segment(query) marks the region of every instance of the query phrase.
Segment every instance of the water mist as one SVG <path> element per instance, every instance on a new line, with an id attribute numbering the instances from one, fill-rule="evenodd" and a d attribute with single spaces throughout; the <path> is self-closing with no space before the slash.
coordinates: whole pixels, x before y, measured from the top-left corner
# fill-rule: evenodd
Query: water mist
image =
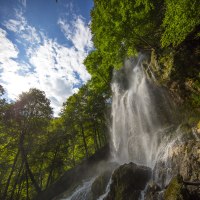
<path id="1" fill-rule="evenodd" d="M 130 161 L 151 167 L 155 164 L 155 161 L 158 154 L 158 150 L 162 139 L 162 134 L 161 130 L 169 124 L 171 106 L 168 99 L 166 92 L 155 84 L 151 80 L 147 75 L 147 72 L 150 68 L 145 64 L 143 55 L 137 59 L 127 60 L 124 67 L 120 70 L 114 73 L 112 87 L 113 96 L 112 103 L 112 119 L 111 142 L 112 153 L 115 160 L 120 163 L 130 162 Z"/>

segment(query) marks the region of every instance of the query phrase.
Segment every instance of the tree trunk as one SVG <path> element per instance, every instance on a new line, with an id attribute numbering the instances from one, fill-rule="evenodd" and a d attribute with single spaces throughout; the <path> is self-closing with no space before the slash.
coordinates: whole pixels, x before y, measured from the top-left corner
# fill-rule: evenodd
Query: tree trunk
<path id="1" fill-rule="evenodd" d="M 96 145 L 95 144 L 95 149 L 98 150 L 101 145 L 99 140 L 99 143 L 98 141 L 98 134 L 95 123 L 94 121 L 93 123 L 94 137 L 94 141 Z M 99 146 L 99 144 L 100 144 L 100 145 Z"/>
<path id="2" fill-rule="evenodd" d="M 12 192 L 9 199 L 12 200 L 13 200 L 14 192 L 15 194 L 16 187 L 18 183 L 19 181 L 20 183 L 19 178 L 22 171 L 23 171 L 24 163 L 22 162 L 17 175 L 15 179 L 15 181 L 14 185 L 12 189 Z M 21 178 L 20 179 L 21 181 Z"/>
<path id="3" fill-rule="evenodd" d="M 74 168 L 76 164 L 75 155 L 75 145 L 74 138 L 72 142 L 73 142 L 73 157 L 72 159 L 73 165 Z"/>
<path id="4" fill-rule="evenodd" d="M 101 139 L 100 134 L 97 128 L 96 132 L 97 131 L 98 138 L 100 146 L 101 148 L 102 146 L 102 137 Z"/>
<path id="5" fill-rule="evenodd" d="M 5 189 L 3 194 L 2 199 L 6 199 L 7 195 L 8 187 L 9 187 L 12 176 L 17 162 L 19 154 L 19 150 L 18 149 L 16 156 L 15 156 L 11 171 L 9 175 L 8 179 L 6 183 Z"/>
<path id="6" fill-rule="evenodd" d="M 83 140 L 85 150 L 85 154 L 87 158 L 89 157 L 87 145 L 85 136 L 84 131 L 83 125 L 81 123 L 81 132 Z"/>
<path id="7" fill-rule="evenodd" d="M 42 171 L 43 166 L 44 162 L 44 159 L 45 153 L 43 154 L 41 160 L 42 158 L 42 162 L 40 166 L 39 173 L 38 172 L 39 176 L 38 181 L 40 184 L 40 188 L 43 188 L 43 184 Z"/>
<path id="8" fill-rule="evenodd" d="M 20 135 L 20 142 L 19 144 L 21 153 L 22 159 L 25 164 L 26 169 L 33 185 L 35 188 L 38 194 L 39 193 L 41 192 L 41 189 L 36 181 L 32 172 L 30 168 L 28 163 L 27 156 L 24 149 L 24 143 L 25 133 L 22 131 Z"/>
<path id="9" fill-rule="evenodd" d="M 24 178 L 24 173 L 25 169 L 22 169 L 22 174 L 18 183 L 18 190 L 16 196 L 15 200 L 16 199 L 20 199 L 20 197 L 23 186 L 22 186 L 24 182 L 23 180 Z M 11 200 L 15 199 L 13 198 L 14 192 L 11 199 L 10 197 L 10 200 Z"/>
<path id="10" fill-rule="evenodd" d="M 54 170 L 54 165 L 55 161 L 59 148 L 59 146 L 57 146 L 56 151 L 55 151 L 53 159 L 51 164 L 51 168 L 49 174 L 46 185 L 46 189 L 47 188 L 50 182 L 53 170 Z"/>
<path id="11" fill-rule="evenodd" d="M 26 200 L 27 200 L 31 199 L 29 197 L 29 187 L 28 174 L 26 170 Z"/>

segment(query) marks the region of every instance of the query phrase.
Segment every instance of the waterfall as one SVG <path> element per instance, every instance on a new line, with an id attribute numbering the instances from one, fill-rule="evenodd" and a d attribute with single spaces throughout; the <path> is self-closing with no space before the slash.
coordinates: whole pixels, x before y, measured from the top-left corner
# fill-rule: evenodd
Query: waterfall
<path id="1" fill-rule="evenodd" d="M 132 161 L 136 163 L 151 167 L 154 165 L 160 143 L 162 139 L 162 129 L 168 125 L 170 120 L 170 102 L 165 91 L 152 82 L 150 78 L 147 75 L 145 70 L 150 68 L 145 68 L 144 57 L 142 55 L 137 59 L 129 59 L 121 70 L 115 72 L 113 77 L 112 90 L 113 94 L 112 105 L 112 119 L 111 142 L 112 153 L 115 160 L 120 163 L 123 163 Z"/>
<path id="2" fill-rule="evenodd" d="M 175 127 L 172 125 L 174 120 L 174 115 L 171 102 L 165 89 L 158 86 L 155 82 L 155 78 L 145 60 L 146 60 L 144 56 L 140 55 L 137 59 L 130 59 L 126 61 L 124 67 L 113 74 L 112 89 L 112 114 L 111 141 L 111 150 L 112 158 L 110 162 L 117 162 L 118 164 L 122 164 L 130 162 L 151 167 L 154 172 L 154 177 L 159 183 L 160 181 L 159 174 L 154 168 L 159 160 L 163 159 L 166 169 L 168 164 L 168 155 L 176 139 L 170 137 Z M 96 173 L 92 179 L 83 181 L 84 183 L 73 192 L 66 200 L 83 200 L 90 199 L 92 183 L 97 175 Z M 98 198 L 98 200 L 102 200 L 109 192 L 111 181 L 110 179 L 105 193 Z M 171 176 L 170 172 L 164 181 L 168 183 Z M 144 197 L 144 191 L 143 194 L 143 199 Z"/>
<path id="3" fill-rule="evenodd" d="M 72 195 L 66 198 L 62 198 L 61 200 L 84 200 L 89 199 L 91 194 L 90 195 L 91 186 L 93 182 L 95 179 L 96 178 L 92 178 L 89 180 L 85 180 L 82 185 L 79 186 L 72 194 Z"/>

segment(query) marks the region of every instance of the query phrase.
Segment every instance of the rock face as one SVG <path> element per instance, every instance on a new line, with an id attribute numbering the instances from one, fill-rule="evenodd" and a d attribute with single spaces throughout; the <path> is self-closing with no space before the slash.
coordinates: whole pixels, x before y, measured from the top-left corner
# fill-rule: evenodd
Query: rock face
<path id="1" fill-rule="evenodd" d="M 169 182 L 171 178 L 171 177 L 175 176 L 179 174 L 182 176 L 185 181 L 199 181 L 200 179 L 200 142 L 192 140 L 188 140 L 187 142 L 183 142 L 179 144 L 175 144 L 169 151 L 169 156 L 165 162 L 161 160 L 157 163 L 153 173 L 154 175 L 154 179 L 158 181 L 159 185 L 161 185 L 161 187 L 165 187 Z"/>
<path id="2" fill-rule="evenodd" d="M 107 185 L 111 176 L 112 171 L 106 171 L 104 172 L 97 177 L 94 181 L 91 187 L 92 199 L 93 200 L 95 200 L 103 194 L 105 193 Z"/>
<path id="3" fill-rule="evenodd" d="M 162 189 L 164 193 L 163 197 L 160 199 L 169 200 L 186 200 L 191 199 L 193 200 L 200 199 L 200 189 L 198 186 L 185 184 L 183 183 L 190 182 L 200 182 L 200 141 L 196 131 L 195 132 L 185 126 L 183 126 L 185 134 L 182 136 L 181 140 L 177 140 L 171 147 L 165 150 L 167 155 L 165 159 L 161 159 L 157 162 L 155 167 L 153 171 L 153 178 L 156 182 Z M 156 200 L 156 193 L 154 190 L 154 197 Z M 182 182 L 180 178 L 177 177 L 182 177 Z"/>
<path id="4" fill-rule="evenodd" d="M 150 180 L 151 176 L 151 169 L 147 167 L 143 166 L 139 166 L 133 163 L 128 163 L 130 164 L 125 164 L 120 166 L 120 167 L 115 170 L 112 176 L 112 182 L 110 186 L 110 190 L 108 194 L 104 199 L 105 200 L 138 200 L 141 194 L 141 191 L 144 190 L 147 183 Z"/>
<path id="5" fill-rule="evenodd" d="M 185 189 L 184 188 L 182 177 L 179 175 L 177 176 L 175 176 L 170 182 L 168 186 L 164 192 L 164 199 L 167 200 L 185 200 L 190 198 L 186 197 L 188 195 L 184 195 L 187 194 Z"/>
<path id="6" fill-rule="evenodd" d="M 155 182 L 151 181 L 150 181 L 147 186 L 147 188 L 145 194 L 145 198 L 143 199 L 148 200 L 156 200 L 160 199 L 160 198 L 162 194 L 161 195 L 161 190 L 160 186 L 158 186 Z"/>

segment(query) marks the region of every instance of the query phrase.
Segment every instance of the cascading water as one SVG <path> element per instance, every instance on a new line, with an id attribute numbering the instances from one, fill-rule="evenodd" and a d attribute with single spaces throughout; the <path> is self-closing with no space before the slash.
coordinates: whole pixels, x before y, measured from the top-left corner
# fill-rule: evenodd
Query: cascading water
<path id="1" fill-rule="evenodd" d="M 84 183 L 77 188 L 76 189 L 73 193 L 73 194 L 66 198 L 59 199 L 62 200 L 84 200 L 89 199 L 91 186 L 95 178 L 93 178 L 89 180 L 85 180 Z"/>
<path id="2" fill-rule="evenodd" d="M 141 55 L 138 60 L 128 60 L 125 64 L 124 68 L 114 73 L 112 88 L 113 93 L 112 108 L 112 129 L 111 131 L 112 147 L 113 156 L 117 162 L 122 163 L 133 161 L 133 162 L 151 167 L 154 165 L 159 147 L 162 137 L 161 129 L 166 125 L 170 114 L 170 105 L 167 96 L 164 91 L 157 86 L 146 76 L 144 65 L 144 60 Z"/>
<path id="3" fill-rule="evenodd" d="M 112 90 L 113 94 L 112 103 L 112 117 L 111 140 L 112 161 L 116 162 L 120 164 L 131 162 L 153 168 L 155 167 L 158 160 L 165 159 L 167 165 L 167 154 L 166 150 L 172 146 L 175 140 L 170 138 L 171 132 L 174 127 L 171 125 L 173 120 L 172 106 L 165 90 L 154 83 L 151 78 L 155 80 L 149 66 L 145 62 L 144 56 L 141 56 L 137 59 L 131 59 L 126 61 L 125 65 L 121 70 L 115 71 L 113 75 Z M 86 200 L 90 194 L 91 188 L 94 178 L 89 181 L 85 181 L 83 185 L 77 188 L 70 197 L 66 198 L 66 200 Z M 104 194 L 99 197 L 99 200 L 103 200 L 109 191 L 110 181 Z M 159 176 L 154 169 L 154 178 L 159 181 Z M 171 178 L 170 174 L 166 179 L 165 182 Z"/>

